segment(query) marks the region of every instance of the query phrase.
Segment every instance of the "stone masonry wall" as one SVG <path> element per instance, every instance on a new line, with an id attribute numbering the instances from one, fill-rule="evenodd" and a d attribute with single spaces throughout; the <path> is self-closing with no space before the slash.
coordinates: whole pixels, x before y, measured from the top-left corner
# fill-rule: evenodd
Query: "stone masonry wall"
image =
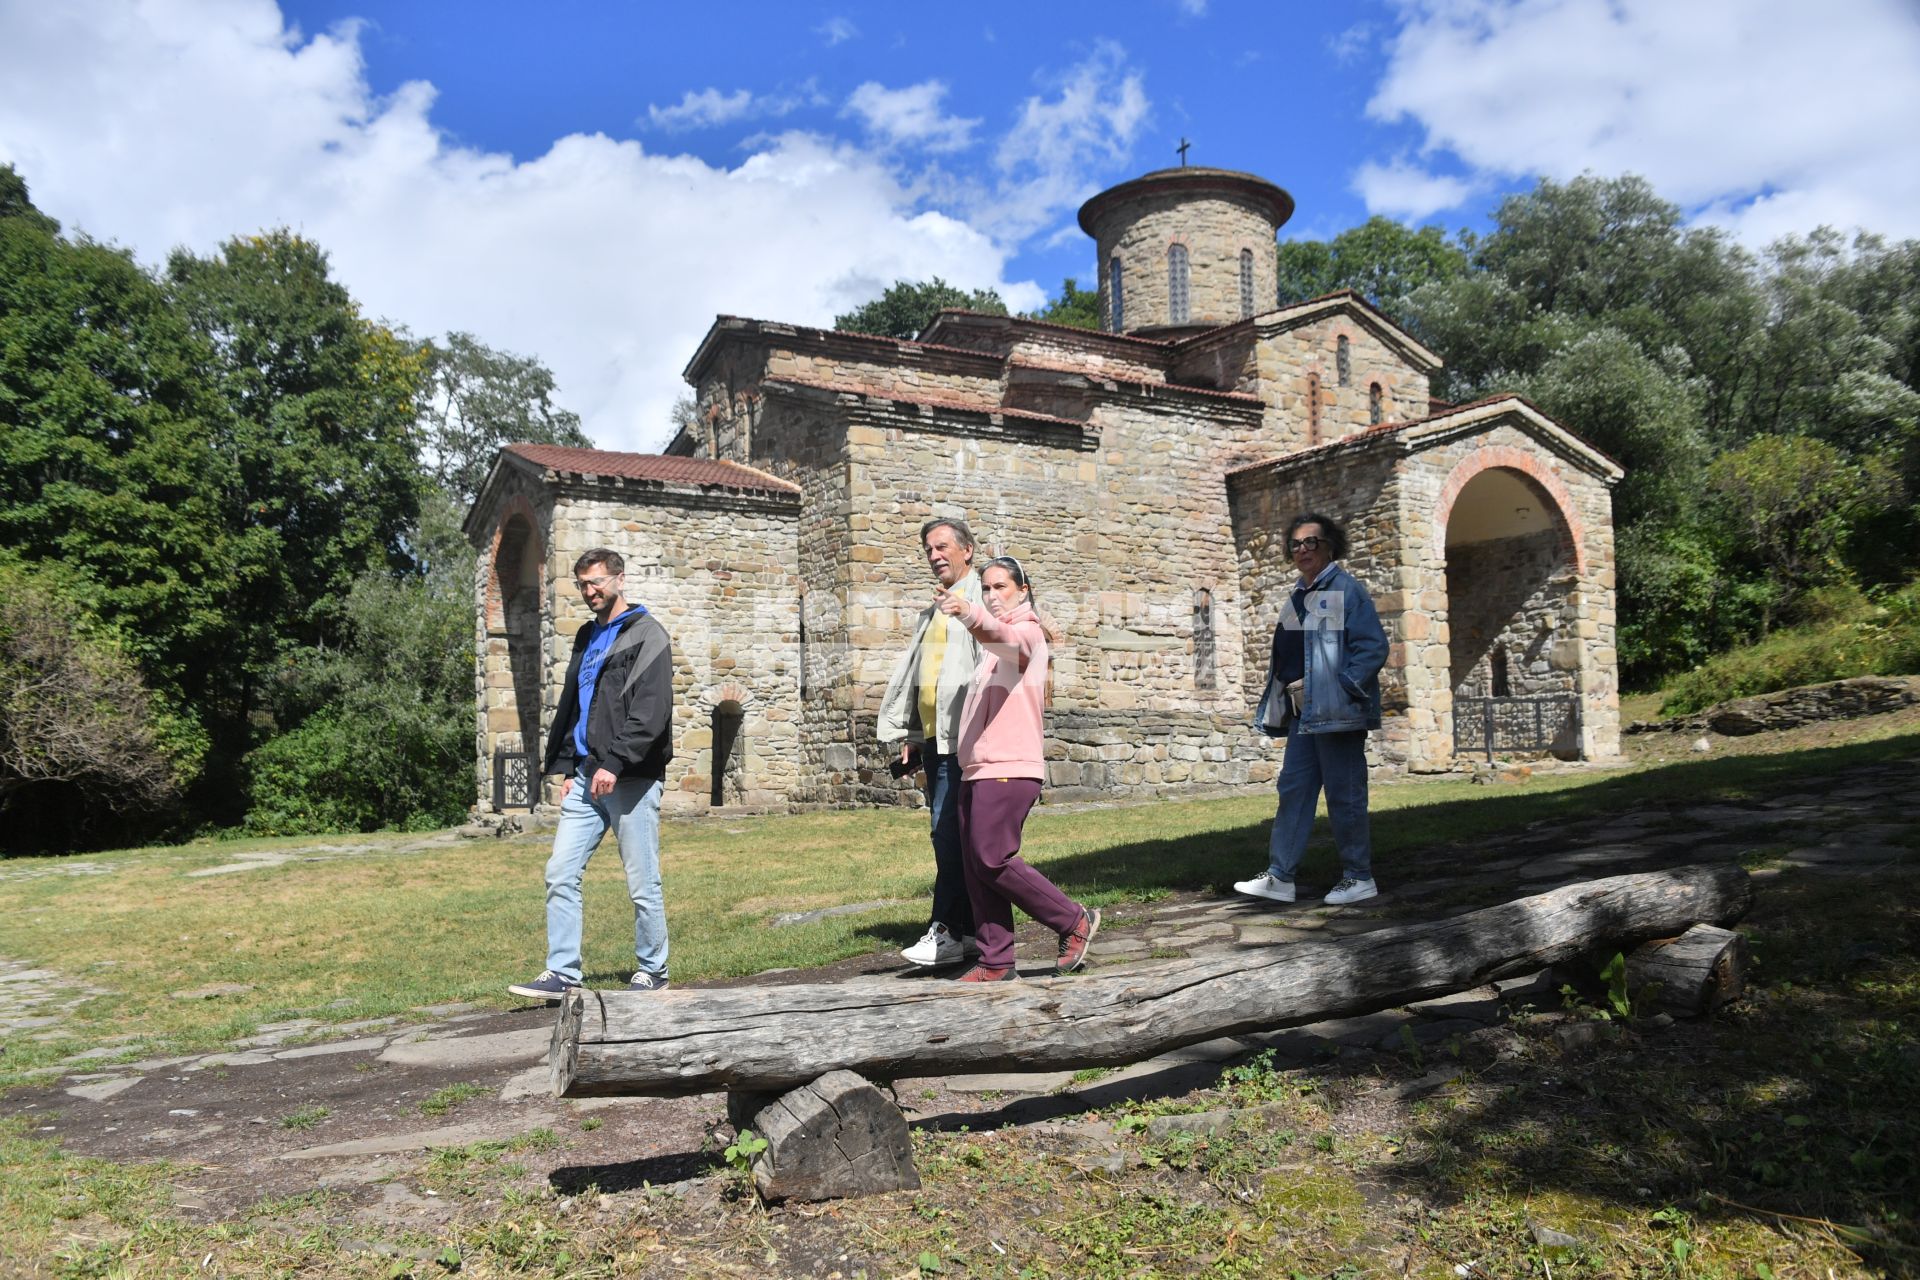
<path id="1" fill-rule="evenodd" d="M 1554 644 L 1574 578 L 1562 534 L 1553 531 L 1447 547 L 1446 573 L 1450 622 L 1450 673 L 1455 697 L 1494 697 L 1492 653 L 1503 652 L 1508 676 L 1504 697 L 1574 693 L 1577 668 L 1561 664 L 1572 652 Z"/>
<path id="2" fill-rule="evenodd" d="M 1114 206 L 1102 219 L 1098 239 L 1100 313 L 1111 326 L 1110 262 L 1117 254 L 1123 267 L 1123 332 L 1170 324 L 1168 248 L 1177 241 L 1188 247 L 1188 324 L 1226 324 L 1243 318 L 1240 267 L 1241 249 L 1253 251 L 1253 314 L 1273 308 L 1277 278 L 1277 249 L 1271 213 L 1253 202 L 1218 193 L 1144 195 Z"/>
<path id="3" fill-rule="evenodd" d="M 1369 736 L 1369 756 L 1375 763 L 1406 766 L 1416 723 L 1424 726 L 1433 714 L 1409 696 L 1408 662 L 1414 657 L 1406 638 L 1409 633 L 1424 637 L 1433 627 L 1419 600 L 1404 600 L 1399 589 L 1409 576 L 1401 572 L 1400 496 L 1393 456 L 1383 449 L 1326 451 L 1316 458 L 1235 476 L 1231 482 L 1234 528 L 1247 640 L 1242 660 L 1244 685 L 1250 709 L 1262 693 L 1270 664 L 1271 640 L 1282 606 L 1298 579 L 1285 549 L 1286 524 L 1296 515 L 1319 511 L 1341 523 L 1349 537 L 1349 553 L 1341 562 L 1371 593 L 1389 640 L 1389 658 L 1381 674 L 1382 730 Z"/>
<path id="4" fill-rule="evenodd" d="M 546 652 L 551 642 L 552 598 L 545 551 L 550 539 L 554 495 L 535 476 L 515 468 L 505 473 L 492 527 L 485 531 L 475 573 L 476 810 L 485 812 L 493 809 L 495 751 L 535 755 L 534 769 L 545 742 L 540 732 L 539 693 Z M 531 708 L 522 707 L 528 691 L 533 694 Z"/>
<path id="5" fill-rule="evenodd" d="M 1520 410 L 1491 409 L 1470 431 L 1418 441 L 1403 463 L 1401 518 L 1403 533 L 1400 571 L 1406 584 L 1399 597 L 1406 608 L 1418 601 L 1436 601 L 1439 620 L 1446 620 L 1447 564 L 1445 532 L 1455 499 L 1474 476 L 1493 466 L 1513 471 L 1537 491 L 1556 519 L 1573 572 L 1547 653 L 1550 664 L 1572 675 L 1572 687 L 1581 697 L 1580 757 L 1608 758 L 1618 754 L 1619 724 L 1614 558 L 1610 488 L 1601 478 L 1543 442 Z M 1440 712 L 1429 732 L 1415 738 L 1411 764 L 1435 768 L 1451 757 L 1452 663 L 1449 634 L 1438 627 L 1423 640 L 1418 663 L 1409 658 L 1409 673 L 1420 676 L 1424 687 L 1409 692 Z"/>
<path id="6" fill-rule="evenodd" d="M 1406 422 L 1429 416 L 1429 378 L 1373 332 L 1344 312 L 1323 319 L 1261 335 L 1254 357 L 1258 390 L 1266 404 L 1271 427 L 1288 442 L 1286 451 L 1309 448 L 1343 439 L 1367 428 L 1370 424 L 1369 388 L 1377 382 L 1384 390 L 1382 422 Z M 1349 376 L 1345 386 L 1339 379 L 1338 342 L 1343 335 L 1349 342 Z M 1309 398 L 1313 383 L 1309 375 L 1317 376 L 1318 402 L 1317 423 Z"/>

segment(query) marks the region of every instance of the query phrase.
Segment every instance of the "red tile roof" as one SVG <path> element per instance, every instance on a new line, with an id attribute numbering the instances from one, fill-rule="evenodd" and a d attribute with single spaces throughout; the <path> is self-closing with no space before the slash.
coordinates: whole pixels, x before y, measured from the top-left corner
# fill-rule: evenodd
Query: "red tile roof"
<path id="1" fill-rule="evenodd" d="M 504 451 L 546 469 L 568 474 L 614 477 L 688 486 L 725 488 L 739 491 L 798 495 L 801 491 L 797 485 L 751 467 L 725 460 L 578 448 L 541 444 L 512 444 Z"/>
<path id="2" fill-rule="evenodd" d="M 1090 425 L 1081 421 L 1031 410 L 1008 407 L 995 402 L 983 402 L 891 390 L 869 385 L 827 381 L 784 374 L 778 378 L 768 378 L 763 387 L 794 386 L 825 392 L 857 395 L 925 407 L 1066 425 L 1086 429 Z"/>

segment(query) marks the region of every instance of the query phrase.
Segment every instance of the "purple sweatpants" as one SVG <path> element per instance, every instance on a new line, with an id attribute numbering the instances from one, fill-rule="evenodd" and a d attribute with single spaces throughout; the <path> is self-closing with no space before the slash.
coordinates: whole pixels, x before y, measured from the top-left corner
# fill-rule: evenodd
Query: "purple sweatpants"
<path id="1" fill-rule="evenodd" d="M 1014 965 L 1012 907 L 1016 906 L 1057 933 L 1066 933 L 1078 925 L 1083 909 L 1018 856 L 1024 820 L 1042 792 L 1038 778 L 964 780 L 961 784 L 959 812 L 965 878 L 973 910 L 980 965 L 1003 969 Z"/>

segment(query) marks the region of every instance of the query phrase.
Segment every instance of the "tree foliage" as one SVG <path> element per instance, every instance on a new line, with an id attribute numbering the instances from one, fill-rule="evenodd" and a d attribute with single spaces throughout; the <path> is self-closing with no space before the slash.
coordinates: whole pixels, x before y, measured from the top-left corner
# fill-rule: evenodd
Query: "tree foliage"
<path id="1" fill-rule="evenodd" d="M 833 327 L 838 330 L 911 340 L 917 338 L 943 309 L 959 309 L 1001 316 L 1009 314 L 1007 307 L 996 291 L 989 289 L 965 291 L 935 276 L 923 282 L 895 281 L 880 297 L 835 318 Z"/>
<path id="2" fill-rule="evenodd" d="M 50 835 L 104 827 L 124 815 L 147 816 L 172 806 L 180 778 L 193 764 L 194 735 L 169 719 L 162 702 L 146 688 L 137 666 L 117 636 L 90 616 L 47 575 L 0 563 L 0 814 L 5 820 L 0 845 L 31 850 Z M 116 823 L 113 828 L 139 830 L 150 823 Z"/>
<path id="3" fill-rule="evenodd" d="M 488 347 L 469 333 L 452 332 L 440 343 L 429 343 L 426 352 L 427 394 L 420 420 L 422 464 L 431 482 L 463 503 L 472 502 L 502 446 L 515 443 L 538 443 L 590 448 L 591 442 L 581 429 L 579 416 L 553 404 L 555 384 L 553 374 L 536 360 Z"/>
<path id="4" fill-rule="evenodd" d="M 1342 289 L 1352 289 L 1383 310 L 1394 313 L 1413 290 L 1432 282 L 1459 279 L 1467 270 L 1467 254 L 1437 227 L 1410 228 L 1385 217 L 1375 216 L 1325 242 L 1304 240 L 1286 241 L 1278 246 L 1278 304 L 1283 305 L 1320 296 Z"/>
<path id="5" fill-rule="evenodd" d="M 1066 277 L 1063 282 L 1060 294 L 1038 311 L 1026 314 L 1024 318 L 1092 330 L 1100 330 L 1105 327 L 1097 290 L 1081 290 L 1075 277 Z"/>

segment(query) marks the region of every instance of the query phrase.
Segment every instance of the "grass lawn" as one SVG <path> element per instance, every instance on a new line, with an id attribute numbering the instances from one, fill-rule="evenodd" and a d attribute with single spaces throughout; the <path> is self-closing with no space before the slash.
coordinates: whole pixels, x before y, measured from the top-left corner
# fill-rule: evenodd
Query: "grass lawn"
<path id="1" fill-rule="evenodd" d="M 19 1072 L 109 1041 L 157 1049 L 203 1050 L 249 1034 L 261 1023 L 300 1015 L 341 1023 L 454 1000 L 506 1007 L 505 983 L 539 972 L 544 944 L 542 874 L 548 837 L 430 843 L 401 835 L 214 842 L 62 858 L 0 860 L 0 959 L 30 962 L 99 991 L 74 1012 L 64 1041 L 11 1043 L 0 1067 L 0 1087 L 19 1081 Z M 664 874 L 676 979 L 722 978 L 823 963 L 910 941 L 923 928 L 932 870 L 922 811 L 859 810 L 669 822 L 663 832 Z M 1617 770 L 1578 770 L 1492 788 L 1449 779 L 1375 785 L 1373 799 L 1376 871 L 1386 884 L 1419 875 L 1417 852 L 1538 823 L 1612 813 L 1646 803 L 1764 796 L 1805 782 L 1809 769 L 1912 752 L 1918 740 L 1910 735 L 1827 750 Z M 1070 894 L 1099 905 L 1228 886 L 1263 866 L 1272 800 L 1253 796 L 1037 811 L 1028 823 L 1023 853 Z M 617 854 L 608 843 L 590 865 L 585 893 L 588 985 L 623 984 L 631 964 L 631 916 Z M 767 926 L 778 913 L 892 899 L 898 904 L 778 929 Z M 1337 879 L 1323 820 L 1302 879 Z M 266 869 L 197 876 L 247 853 L 295 855 Z M 218 999 L 178 999 L 171 994 L 224 984 L 250 988 Z"/>

